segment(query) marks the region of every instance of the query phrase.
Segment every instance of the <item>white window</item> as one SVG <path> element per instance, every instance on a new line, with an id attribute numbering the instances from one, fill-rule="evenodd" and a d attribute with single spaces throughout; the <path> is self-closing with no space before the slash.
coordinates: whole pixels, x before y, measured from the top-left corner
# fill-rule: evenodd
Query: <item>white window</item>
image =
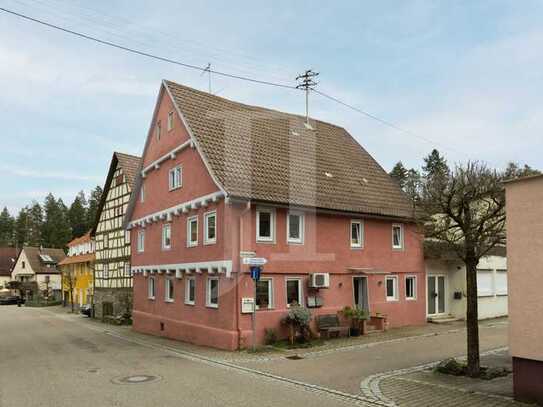
<path id="1" fill-rule="evenodd" d="M 266 242 L 273 242 L 275 239 L 275 211 L 272 209 L 258 209 L 256 215 L 256 235 L 257 241 Z"/>
<path id="2" fill-rule="evenodd" d="M 256 309 L 273 309 L 273 279 L 260 279 L 256 284 Z"/>
<path id="3" fill-rule="evenodd" d="M 169 191 L 174 190 L 180 188 L 182 185 L 182 169 L 180 165 L 169 170 Z"/>
<path id="4" fill-rule="evenodd" d="M 145 231 L 143 230 L 139 230 L 141 231 L 138 231 L 137 250 L 139 252 L 144 252 L 145 236 Z"/>
<path id="5" fill-rule="evenodd" d="M 496 276 L 495 283 L 496 295 L 507 295 L 508 293 L 507 276 L 507 270 L 496 270 Z"/>
<path id="6" fill-rule="evenodd" d="M 161 136 L 161 123 L 159 120 L 156 124 L 155 132 L 156 134 L 156 139 L 159 140 L 160 140 Z"/>
<path id="7" fill-rule="evenodd" d="M 187 247 L 191 247 L 199 245 L 198 244 L 198 216 L 194 216 L 187 219 Z"/>
<path id="8" fill-rule="evenodd" d="M 163 250 L 167 250 L 171 249 L 171 224 L 167 223 L 169 224 L 164 224 L 162 230 L 162 248 Z"/>
<path id="9" fill-rule="evenodd" d="M 299 278 L 290 278 L 286 280 L 286 293 L 287 307 L 297 304 L 303 306 L 302 287 L 302 280 Z"/>
<path id="10" fill-rule="evenodd" d="M 385 280 L 386 298 L 387 301 L 394 301 L 398 300 L 398 280 L 397 276 L 386 276 Z"/>
<path id="11" fill-rule="evenodd" d="M 174 115 L 173 111 L 172 111 L 168 113 L 167 127 L 168 131 L 171 131 L 173 128 Z"/>
<path id="12" fill-rule="evenodd" d="M 408 300 L 415 300 L 417 295 L 416 276 L 407 276 L 405 280 L 405 298 Z"/>
<path id="13" fill-rule="evenodd" d="M 395 249 L 403 249 L 404 245 L 404 240 L 403 225 L 399 224 L 395 224 L 393 225 L 392 226 L 392 247 Z"/>
<path id="14" fill-rule="evenodd" d="M 208 277 L 207 281 L 206 300 L 206 306 L 216 308 L 218 307 L 219 293 L 219 277 Z"/>
<path id="15" fill-rule="evenodd" d="M 125 244 L 130 244 L 130 230 L 125 230 Z"/>
<path id="16" fill-rule="evenodd" d="M 303 243 L 304 235 L 304 214 L 300 212 L 288 212 L 287 217 L 287 241 L 290 243 Z"/>
<path id="17" fill-rule="evenodd" d="M 171 278 L 167 278 L 163 281 L 165 281 L 165 301 L 168 302 L 174 302 L 174 282 Z"/>
<path id="18" fill-rule="evenodd" d="M 145 192 L 144 191 L 144 184 L 142 183 L 140 187 L 140 202 L 143 203 L 144 201 Z"/>
<path id="19" fill-rule="evenodd" d="M 204 244 L 212 244 L 216 243 L 217 236 L 216 213 L 214 210 L 213 212 L 209 212 L 204 215 Z"/>
<path id="20" fill-rule="evenodd" d="M 196 281 L 194 277 L 190 277 L 186 279 L 185 288 L 185 304 L 194 305 L 195 303 L 196 285 Z"/>
<path id="21" fill-rule="evenodd" d="M 351 248 L 362 248 L 363 246 L 363 240 L 364 236 L 363 223 L 361 220 L 351 220 L 350 226 L 351 232 Z"/>
<path id="22" fill-rule="evenodd" d="M 480 269 L 482 270 L 477 270 L 477 292 L 479 297 L 490 296 L 494 296 L 493 275 L 493 270 L 484 270 Z"/>
<path id="23" fill-rule="evenodd" d="M 155 277 L 149 277 L 148 282 L 148 298 L 151 299 L 155 299 Z"/>

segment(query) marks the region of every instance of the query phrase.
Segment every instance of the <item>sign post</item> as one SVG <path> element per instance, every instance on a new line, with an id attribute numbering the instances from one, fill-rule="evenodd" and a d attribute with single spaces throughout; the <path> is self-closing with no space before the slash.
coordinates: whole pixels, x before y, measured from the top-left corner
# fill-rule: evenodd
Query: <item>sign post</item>
<path id="1" fill-rule="evenodd" d="M 243 258 L 243 263 L 250 266 L 250 271 L 251 277 L 254 282 L 254 296 L 253 301 L 252 324 L 252 345 L 253 351 L 256 351 L 256 306 L 257 288 L 257 284 L 260 279 L 261 272 L 262 270 L 262 266 L 268 262 L 265 258 L 259 258 L 253 257 L 251 258 Z"/>

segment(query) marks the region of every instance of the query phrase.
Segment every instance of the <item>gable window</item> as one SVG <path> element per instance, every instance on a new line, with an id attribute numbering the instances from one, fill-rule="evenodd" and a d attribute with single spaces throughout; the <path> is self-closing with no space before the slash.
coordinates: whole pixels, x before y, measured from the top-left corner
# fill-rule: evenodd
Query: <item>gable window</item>
<path id="1" fill-rule="evenodd" d="M 363 246 L 363 222 L 360 220 L 351 220 L 350 226 L 351 232 L 351 248 L 362 248 Z"/>
<path id="2" fill-rule="evenodd" d="M 187 247 L 191 247 L 199 245 L 198 244 L 198 216 L 194 216 L 187 219 Z"/>
<path id="3" fill-rule="evenodd" d="M 162 248 L 163 250 L 167 250 L 171 249 L 171 224 L 164 224 L 162 230 Z"/>
<path id="4" fill-rule="evenodd" d="M 25 269 L 25 261 L 22 261 L 22 269 Z"/>
<path id="5" fill-rule="evenodd" d="M 302 296 L 302 280 L 299 278 L 291 278 L 286 280 L 286 291 L 287 307 L 290 307 L 292 305 L 303 305 Z"/>
<path id="6" fill-rule="evenodd" d="M 195 305 L 196 281 L 194 277 L 190 277 L 186 279 L 185 290 L 185 304 L 191 305 Z"/>
<path id="7" fill-rule="evenodd" d="M 173 125 L 174 115 L 173 111 L 172 111 L 168 113 L 168 117 L 167 126 L 168 131 L 171 131 L 173 129 Z"/>
<path id="8" fill-rule="evenodd" d="M 386 276 L 385 280 L 386 296 L 386 300 L 389 301 L 397 301 L 398 299 L 398 280 L 397 276 Z"/>
<path id="9" fill-rule="evenodd" d="M 287 241 L 290 243 L 303 243 L 304 235 L 304 214 L 300 212 L 288 212 L 287 217 Z"/>
<path id="10" fill-rule="evenodd" d="M 257 241 L 266 242 L 273 242 L 275 238 L 275 211 L 271 209 L 258 209 L 256 215 L 256 233 Z"/>
<path id="11" fill-rule="evenodd" d="M 145 231 L 144 230 L 140 230 L 141 231 L 138 231 L 137 247 L 137 251 L 140 252 L 144 252 L 145 235 Z"/>
<path id="12" fill-rule="evenodd" d="M 216 243 L 216 213 L 215 211 L 209 212 L 204 215 L 204 244 L 212 244 Z"/>
<path id="13" fill-rule="evenodd" d="M 161 122 L 159 121 L 157 121 L 155 131 L 156 135 L 156 139 L 159 140 L 160 140 L 161 136 Z"/>
<path id="14" fill-rule="evenodd" d="M 171 278 L 167 278 L 163 281 L 165 281 L 165 301 L 168 302 L 174 302 L 174 282 Z"/>
<path id="15" fill-rule="evenodd" d="M 408 300 L 415 300 L 416 298 L 416 277 L 414 276 L 407 276 L 405 280 L 405 298 Z"/>
<path id="16" fill-rule="evenodd" d="M 273 279 L 259 279 L 256 284 L 256 309 L 273 309 Z"/>
<path id="17" fill-rule="evenodd" d="M 144 201 L 145 192 L 144 191 L 144 184 L 142 183 L 140 187 L 140 202 L 143 203 Z"/>
<path id="18" fill-rule="evenodd" d="M 182 169 L 180 165 L 169 170 L 169 191 L 180 188 L 182 185 Z"/>
<path id="19" fill-rule="evenodd" d="M 404 240 L 403 225 L 399 224 L 395 224 L 393 225 L 392 226 L 392 245 L 393 249 L 403 249 L 404 245 Z"/>
<path id="20" fill-rule="evenodd" d="M 155 299 L 155 277 L 149 277 L 148 282 L 148 298 L 151 299 Z"/>
<path id="21" fill-rule="evenodd" d="M 206 307 L 218 308 L 219 290 L 219 277 L 208 277 L 207 281 L 206 300 Z"/>

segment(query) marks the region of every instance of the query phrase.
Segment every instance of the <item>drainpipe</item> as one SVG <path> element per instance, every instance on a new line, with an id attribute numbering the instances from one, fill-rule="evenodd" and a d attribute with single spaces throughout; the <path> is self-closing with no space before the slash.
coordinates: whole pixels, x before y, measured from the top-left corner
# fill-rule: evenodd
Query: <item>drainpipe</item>
<path id="1" fill-rule="evenodd" d="M 241 271 L 241 258 L 239 253 L 233 253 L 237 256 L 239 264 L 239 269 L 236 273 L 236 290 L 235 288 L 236 296 L 236 327 L 238 334 L 238 349 L 242 348 L 241 347 L 241 336 L 242 338 L 240 327 L 240 306 L 239 287 L 239 283 Z M 246 214 L 251 211 L 251 201 L 247 201 L 246 207 L 241 213 L 239 219 L 238 245 L 239 251 L 242 251 L 242 246 L 243 224 L 244 224 L 243 219 Z"/>

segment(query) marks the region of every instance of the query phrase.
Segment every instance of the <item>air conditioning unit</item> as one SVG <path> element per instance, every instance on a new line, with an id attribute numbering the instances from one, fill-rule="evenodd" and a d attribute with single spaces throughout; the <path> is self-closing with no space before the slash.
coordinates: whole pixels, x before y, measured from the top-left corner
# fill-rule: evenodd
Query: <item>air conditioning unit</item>
<path id="1" fill-rule="evenodd" d="M 309 277 L 309 287 L 312 288 L 328 288 L 330 283 L 329 284 L 330 278 L 329 273 L 312 273 Z"/>

